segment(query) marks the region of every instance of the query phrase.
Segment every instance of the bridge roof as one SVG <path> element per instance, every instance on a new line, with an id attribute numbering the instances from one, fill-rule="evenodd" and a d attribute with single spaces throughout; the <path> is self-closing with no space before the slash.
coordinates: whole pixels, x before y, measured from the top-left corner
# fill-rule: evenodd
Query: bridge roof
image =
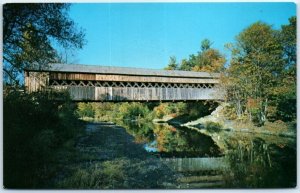
<path id="1" fill-rule="evenodd" d="M 121 67 L 105 66 L 89 65 L 69 64 L 53 63 L 55 64 L 50 64 L 50 67 L 44 68 L 42 68 L 34 67 L 26 70 L 31 71 L 35 71 L 58 72 L 64 72 L 81 73 L 104 74 L 126 75 L 145 76 L 157 76 L 178 77 L 183 77 L 206 78 L 217 78 L 219 77 L 219 73 L 196 72 L 189 71 L 169 70 L 148 69 L 144 68 Z"/>

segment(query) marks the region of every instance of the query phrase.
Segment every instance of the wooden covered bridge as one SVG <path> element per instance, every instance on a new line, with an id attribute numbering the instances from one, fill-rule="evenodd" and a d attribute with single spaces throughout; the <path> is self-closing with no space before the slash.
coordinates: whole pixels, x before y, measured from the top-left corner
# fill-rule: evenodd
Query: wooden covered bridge
<path id="1" fill-rule="evenodd" d="M 25 86 L 27 92 L 33 92 L 43 90 L 65 90 L 69 92 L 72 100 L 77 101 L 186 101 L 209 100 L 216 100 L 224 98 L 222 93 L 218 88 L 219 78 L 219 74 L 202 72 L 178 71 L 159 70 L 135 68 L 102 66 L 82 65 L 58 64 L 51 64 L 49 68 L 33 68 L 25 70 Z"/>

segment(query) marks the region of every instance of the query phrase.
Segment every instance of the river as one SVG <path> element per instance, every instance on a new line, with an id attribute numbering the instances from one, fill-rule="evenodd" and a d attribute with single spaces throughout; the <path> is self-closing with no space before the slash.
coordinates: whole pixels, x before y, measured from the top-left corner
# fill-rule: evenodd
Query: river
<path id="1" fill-rule="evenodd" d="M 88 123 L 86 129 L 86 134 L 79 139 L 76 146 L 81 155 L 80 164 L 74 167 L 73 174 L 62 183 L 61 187 L 106 189 L 117 188 L 125 189 L 154 188 L 167 188 L 174 189 L 187 188 L 191 189 L 196 188 L 261 188 L 292 187 L 296 186 L 296 149 L 294 143 L 286 142 L 287 140 L 274 139 L 270 140 L 264 136 L 254 136 L 250 134 L 240 134 L 234 138 L 224 131 L 218 133 L 222 137 L 228 137 L 226 150 L 219 148 L 216 142 L 209 136 L 195 130 L 183 127 L 173 126 L 166 124 L 140 123 L 132 122 L 118 122 L 117 125 L 110 123 Z M 86 184 L 74 187 L 74 181 L 79 180 L 82 184 L 84 172 L 87 173 Z M 98 175 L 103 177 L 91 183 L 90 178 L 97 179 Z"/>

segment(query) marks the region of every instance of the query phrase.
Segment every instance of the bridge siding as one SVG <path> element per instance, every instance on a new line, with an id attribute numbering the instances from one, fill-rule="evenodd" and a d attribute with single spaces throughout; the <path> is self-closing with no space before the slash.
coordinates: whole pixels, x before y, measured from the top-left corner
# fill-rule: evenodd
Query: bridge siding
<path id="1" fill-rule="evenodd" d="M 138 87 L 100 86 L 69 86 L 71 85 L 63 86 L 62 85 L 50 86 L 49 84 L 51 80 L 65 80 L 69 81 L 76 80 L 89 81 L 120 82 L 128 82 L 151 83 L 164 83 L 165 85 L 169 83 L 181 83 L 208 84 L 206 83 L 218 84 L 218 80 L 214 77 L 209 78 L 207 77 L 171 77 L 170 74 L 166 77 L 162 76 L 152 76 L 129 75 L 101 74 L 66 72 L 55 72 L 51 71 L 47 72 L 25 71 L 25 84 L 27 92 L 33 92 L 45 89 L 66 90 L 70 93 L 72 100 L 77 101 L 173 101 L 196 100 L 207 100 L 222 99 L 222 95 L 217 87 L 209 88 L 177 88 L 173 87 L 169 88 L 157 87 Z"/>
<path id="2" fill-rule="evenodd" d="M 74 101 L 164 101 L 181 100 L 179 101 L 188 100 L 204 100 L 223 99 L 218 96 L 218 88 L 145 88 L 147 87 L 141 88 L 109 87 L 95 87 L 73 86 L 52 86 L 53 89 L 60 90 L 66 90 L 70 93 L 71 97 Z"/>
<path id="3" fill-rule="evenodd" d="M 30 92 L 34 92 L 40 90 L 41 90 L 49 85 L 49 73 L 43 72 L 25 72 L 25 86 L 27 91 Z"/>
<path id="4" fill-rule="evenodd" d="M 125 82 L 150 82 L 171 83 L 199 83 L 200 80 L 202 84 L 203 83 L 219 83 L 218 79 L 211 79 L 206 78 L 204 79 L 200 77 L 198 78 L 191 78 L 169 77 L 162 77 L 148 76 L 144 76 L 114 75 L 92 74 L 69 73 L 64 73 L 58 72 L 52 73 L 54 72 L 50 73 L 50 79 L 55 80 L 74 80 L 95 81 L 104 81 Z"/>

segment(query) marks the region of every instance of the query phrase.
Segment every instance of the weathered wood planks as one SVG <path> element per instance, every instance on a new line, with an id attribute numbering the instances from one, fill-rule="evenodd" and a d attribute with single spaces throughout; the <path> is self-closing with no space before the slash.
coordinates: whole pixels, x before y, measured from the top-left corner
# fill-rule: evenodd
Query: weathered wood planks
<path id="1" fill-rule="evenodd" d="M 219 81 L 218 74 L 210 74 L 202 72 L 170 71 L 139 69 L 134 72 L 134 68 L 105 67 L 72 65 L 62 65 L 61 69 L 39 70 L 35 69 L 31 70 L 29 69 L 25 70 L 25 85 L 27 93 L 45 89 L 64 90 L 69 92 L 72 100 L 77 101 L 174 101 L 197 100 L 209 100 L 222 99 L 223 95 L 217 87 Z"/>
<path id="2" fill-rule="evenodd" d="M 99 81 L 106 81 L 127 82 L 148 82 L 175 83 L 199 83 L 199 81 L 202 83 L 218 83 L 218 79 L 201 78 L 201 77 L 197 78 L 175 77 L 164 77 L 148 76 L 144 76 L 114 75 L 108 74 L 110 75 L 96 74 L 87 74 L 60 72 L 51 72 L 50 75 L 50 79 L 55 80 L 78 80 Z"/>
<path id="3" fill-rule="evenodd" d="M 209 100 L 222 99 L 219 95 L 218 88 L 151 88 L 143 87 L 145 88 L 127 87 L 96 87 L 74 86 L 50 86 L 56 90 L 66 90 L 70 93 L 72 100 L 77 101 L 174 101 L 197 100 Z"/>

